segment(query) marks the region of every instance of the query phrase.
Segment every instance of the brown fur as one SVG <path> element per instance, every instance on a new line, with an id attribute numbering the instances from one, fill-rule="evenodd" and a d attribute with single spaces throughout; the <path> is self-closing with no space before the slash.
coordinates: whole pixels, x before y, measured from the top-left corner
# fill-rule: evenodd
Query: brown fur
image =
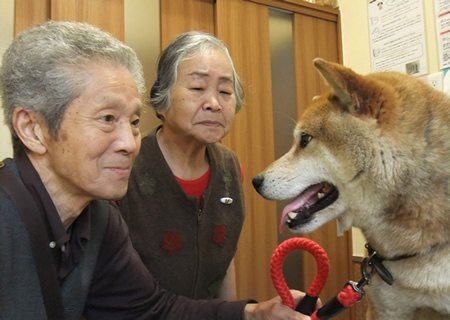
<path id="1" fill-rule="evenodd" d="M 380 254 L 388 259 L 403 255 L 415 256 L 397 261 L 384 261 L 385 265 L 394 277 L 394 284 L 390 287 L 376 276 L 368 288 L 370 303 L 368 318 L 373 320 L 450 319 L 450 98 L 441 92 L 436 91 L 415 77 L 395 72 L 374 73 L 362 76 L 343 66 L 319 58 L 314 61 L 315 66 L 332 89 L 314 100 L 301 117 L 294 132 L 295 141 L 291 150 L 254 179 L 255 188 L 267 199 L 282 200 L 296 197 L 312 185 L 324 182 L 334 185 L 339 192 L 339 197 L 334 203 L 314 213 L 311 217 L 292 227 L 293 232 L 308 233 L 335 218 L 346 228 L 353 226 L 360 228 L 369 242 Z M 306 146 L 301 147 L 302 133 L 309 134 L 312 138 Z"/>

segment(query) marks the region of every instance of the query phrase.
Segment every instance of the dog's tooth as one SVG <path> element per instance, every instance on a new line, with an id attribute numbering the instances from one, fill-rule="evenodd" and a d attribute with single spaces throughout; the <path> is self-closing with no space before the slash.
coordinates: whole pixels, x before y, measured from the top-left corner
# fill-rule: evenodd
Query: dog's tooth
<path id="1" fill-rule="evenodd" d="M 288 216 L 290 219 L 295 219 L 295 218 L 297 215 L 298 214 L 294 212 L 290 212 L 289 211 Z"/>
<path id="2" fill-rule="evenodd" d="M 324 197 L 324 193 L 319 192 L 317 195 L 318 199 L 322 199 Z"/>

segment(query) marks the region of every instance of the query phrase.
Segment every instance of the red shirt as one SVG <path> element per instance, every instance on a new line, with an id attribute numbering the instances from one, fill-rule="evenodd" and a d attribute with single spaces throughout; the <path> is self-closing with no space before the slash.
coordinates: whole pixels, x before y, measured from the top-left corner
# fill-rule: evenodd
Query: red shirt
<path id="1" fill-rule="evenodd" d="M 199 198 L 200 201 L 201 196 L 208 186 L 210 175 L 210 168 L 208 168 L 204 175 L 197 179 L 191 180 L 184 180 L 180 178 L 176 177 L 177 180 L 180 185 L 186 194 L 190 196 L 195 196 Z M 244 180 L 244 177 L 242 165 L 240 164 L 241 173 L 242 181 Z"/>

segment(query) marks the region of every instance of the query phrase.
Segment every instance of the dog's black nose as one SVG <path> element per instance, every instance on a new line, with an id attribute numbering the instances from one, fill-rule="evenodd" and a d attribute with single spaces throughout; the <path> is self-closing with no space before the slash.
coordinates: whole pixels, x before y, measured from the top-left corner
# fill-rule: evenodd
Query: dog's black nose
<path id="1" fill-rule="evenodd" d="M 264 180 L 264 176 L 262 175 L 258 175 L 253 178 L 252 183 L 254 187 L 258 192 L 261 186 Z"/>

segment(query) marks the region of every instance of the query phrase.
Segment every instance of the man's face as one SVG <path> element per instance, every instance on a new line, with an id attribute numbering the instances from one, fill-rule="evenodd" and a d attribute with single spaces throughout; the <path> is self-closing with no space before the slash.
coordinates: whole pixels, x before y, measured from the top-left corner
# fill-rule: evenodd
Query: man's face
<path id="1" fill-rule="evenodd" d="M 109 65 L 95 65 L 89 67 L 87 85 L 87 89 L 77 98 L 68 105 L 61 126 L 57 141 L 47 136 L 46 139 L 49 180 L 44 183 L 52 185 L 51 190 L 58 190 L 72 198 L 89 200 L 96 199 L 120 199 L 126 192 L 131 168 L 140 148 L 140 131 L 138 127 L 141 110 L 141 103 L 136 84 L 129 72 L 124 69 Z"/>

